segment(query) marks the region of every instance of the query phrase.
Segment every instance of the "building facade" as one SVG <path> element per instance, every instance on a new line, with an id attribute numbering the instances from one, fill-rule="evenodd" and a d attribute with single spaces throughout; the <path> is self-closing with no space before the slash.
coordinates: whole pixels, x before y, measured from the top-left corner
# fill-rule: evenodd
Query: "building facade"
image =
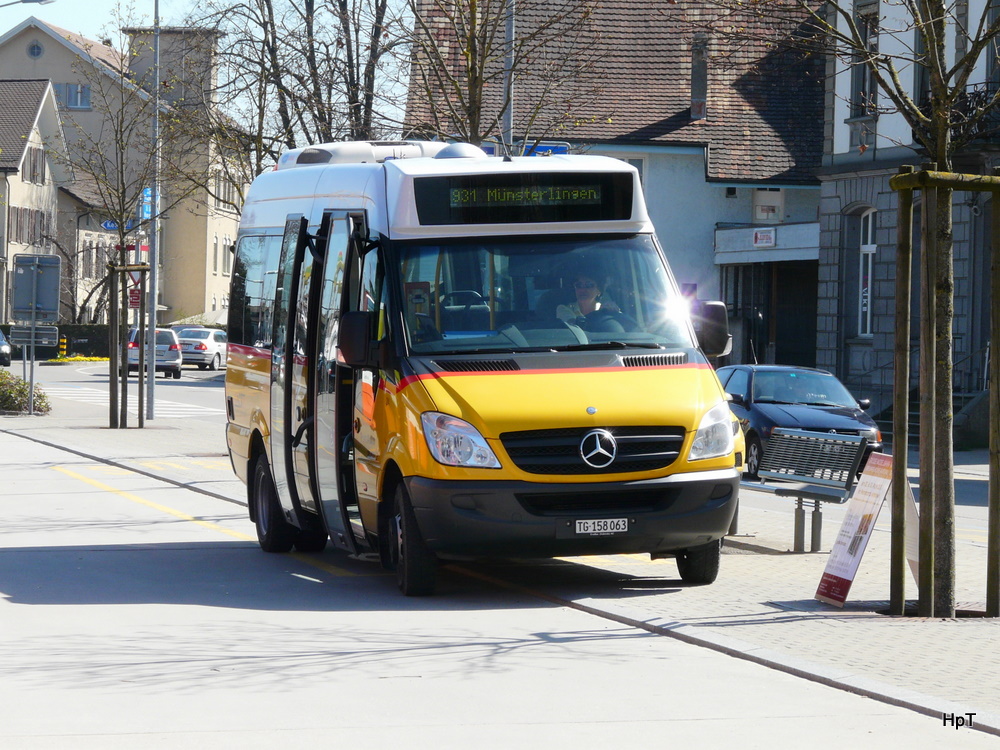
<path id="1" fill-rule="evenodd" d="M 140 101 L 150 97 L 140 84 L 147 84 L 152 52 L 149 29 L 126 29 L 132 54 L 126 59 L 108 44 L 84 38 L 31 17 L 0 37 L 0 65 L 5 75 L 51 81 L 61 109 L 70 163 L 79 163 L 96 144 L 86 139 L 111 125 L 107 102 L 116 100 L 114 92 L 118 86 L 118 99 Z M 218 204 L 211 195 L 209 180 L 192 179 L 176 170 L 167 172 L 162 186 L 159 250 L 159 323 L 195 316 L 221 320 L 228 302 L 230 257 L 229 248 L 234 243 L 239 214 Z M 163 29 L 165 63 L 161 68 L 164 113 L 181 102 L 186 106 L 210 106 L 208 95 L 214 75 L 214 34 L 182 29 Z M 61 207 L 70 213 L 59 222 L 61 230 L 76 235 L 66 240 L 80 258 L 80 269 L 97 269 L 101 263 L 87 263 L 108 240 L 117 248 L 118 239 L 109 240 L 98 231 L 103 222 L 102 207 L 109 197 L 93 184 L 68 185 Z M 207 166 L 215 156 L 208 140 L 188 137 L 180 145 L 164 141 L 165 154 L 183 152 L 191 174 L 209 174 Z M 127 237 L 127 244 L 136 247 L 134 260 L 145 261 L 141 248 L 151 245 L 142 206 L 136 205 L 136 230 Z M 150 141 L 133 149 L 127 158 L 137 164 L 149 159 Z M 148 104 L 142 119 L 143 138 L 147 137 L 145 120 L 151 121 Z M 79 292 L 85 296 L 89 287 L 85 281 Z M 180 75 L 192 76 L 182 86 Z M 76 178 L 87 182 L 78 168 Z M 185 65 L 171 63 L 182 58 Z"/>
<path id="2" fill-rule="evenodd" d="M 872 413 L 877 415 L 890 407 L 893 388 L 897 219 L 898 196 L 888 183 L 904 164 L 918 169 L 929 160 L 908 124 L 876 86 L 865 69 L 830 58 L 828 66 L 823 163 L 818 173 L 821 181 L 817 364 L 837 373 L 858 397 L 872 398 Z M 983 396 L 989 352 L 990 278 L 990 200 L 987 194 L 957 191 L 953 195 L 954 279 L 953 362 L 957 413 Z M 856 21 L 872 48 L 906 61 L 922 46 L 916 29 L 899 4 L 856 0 L 852 6 Z M 954 156 L 954 172 L 988 175 L 1000 164 L 1000 138 L 995 116 L 987 120 L 982 134 Z M 920 275 L 919 260 L 921 197 L 917 191 L 915 198 L 913 282 L 911 316 L 911 391 L 917 389 L 920 319 Z M 999 70 L 994 57 L 984 52 L 969 80 L 967 102 L 972 106 L 995 88 Z M 921 64 L 900 63 L 901 79 L 915 102 L 927 101 L 928 73 Z M 978 19 L 986 7 L 985 0 L 956 3 L 957 18 Z M 968 44 L 957 33 L 948 38 L 948 62 L 953 65 Z M 966 417 L 956 416 L 957 440 Z"/>
<path id="3" fill-rule="evenodd" d="M 640 170 L 650 216 L 679 283 L 691 299 L 723 299 L 729 307 L 735 347 L 729 361 L 777 361 L 815 365 L 819 244 L 818 210 L 820 185 L 814 173 L 820 162 L 823 132 L 823 61 L 782 52 L 761 42 L 730 50 L 725 40 L 701 32 L 700 19 L 713 12 L 712 2 L 677 3 L 661 0 L 637 5 L 626 0 L 610 0 L 589 8 L 588 24 L 563 35 L 553 28 L 535 64 L 523 64 L 513 75 L 512 131 L 530 145 L 539 137 L 575 152 L 607 155 L 627 160 Z M 441 117 L 447 106 L 433 103 L 437 94 L 415 86 L 412 79 L 406 115 L 407 133 L 441 132 Z M 552 9 L 537 3 L 517 5 L 516 28 L 543 29 L 551 21 Z M 592 66 L 557 85 L 539 72 L 561 61 L 587 56 Z M 483 122 L 502 121 L 499 77 L 484 89 Z M 449 23 L 431 24 L 440 33 L 439 48 L 449 50 Z M 419 6 L 429 19 L 441 10 L 428 0 Z"/>
<path id="4" fill-rule="evenodd" d="M 47 79 L 30 80 L 0 80 L 0 102 L 4 102 L 0 122 L 0 243 L 0 316 L 4 322 L 10 321 L 11 275 L 15 257 L 21 254 L 58 254 L 51 237 L 57 222 L 59 197 L 58 185 L 69 178 L 64 163 L 55 157 L 65 150 L 54 91 Z"/>

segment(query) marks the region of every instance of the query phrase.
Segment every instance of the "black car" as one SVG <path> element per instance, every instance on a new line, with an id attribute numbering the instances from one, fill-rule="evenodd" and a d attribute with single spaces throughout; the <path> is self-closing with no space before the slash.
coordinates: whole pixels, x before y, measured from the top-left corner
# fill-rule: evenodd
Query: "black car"
<path id="1" fill-rule="evenodd" d="M 730 407 L 742 425 L 746 441 L 745 470 L 749 476 L 756 478 L 762 453 L 773 428 L 780 427 L 867 437 L 868 442 L 862 464 L 862 468 L 871 452 L 882 452 L 882 435 L 875 422 L 865 411 L 871 404 L 867 399 L 857 400 L 837 378 L 827 371 L 811 368 L 775 365 L 735 365 L 720 368 L 717 373 L 730 399 Z"/>
<path id="2" fill-rule="evenodd" d="M 0 330 L 0 366 L 11 367 L 11 345 L 2 332 Z"/>

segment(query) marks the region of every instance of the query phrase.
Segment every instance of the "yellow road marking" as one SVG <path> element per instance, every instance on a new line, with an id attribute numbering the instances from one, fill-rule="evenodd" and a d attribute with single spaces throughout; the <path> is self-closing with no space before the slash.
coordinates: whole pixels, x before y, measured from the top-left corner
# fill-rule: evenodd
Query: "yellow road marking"
<path id="1" fill-rule="evenodd" d="M 257 541 L 255 537 L 225 527 L 215 523 L 203 520 L 164 505 L 147 500 L 130 492 L 119 490 L 101 482 L 60 466 L 51 467 L 68 476 L 79 480 L 98 489 L 117 495 L 130 501 L 150 508 L 182 520 L 194 523 L 205 528 L 222 533 L 243 541 Z M 300 553 L 294 552 L 289 556 L 298 561 L 338 577 L 359 575 Z"/>
<path id="2" fill-rule="evenodd" d="M 142 462 L 143 465 L 152 469 L 161 469 L 164 467 L 168 467 L 180 470 L 186 470 L 183 465 L 171 462 Z"/>
<path id="3" fill-rule="evenodd" d="M 227 461 L 218 460 L 214 461 L 200 460 L 191 460 L 192 464 L 206 468 L 215 469 L 231 469 L 231 464 Z"/>
<path id="4" fill-rule="evenodd" d="M 150 501 L 131 493 L 117 489 L 101 482 L 65 468 L 57 466 L 54 469 L 66 475 L 79 480 L 96 488 L 119 496 L 139 504 L 186 521 L 192 522 L 203 527 L 211 529 L 244 541 L 255 541 L 255 538 L 238 531 L 232 530 L 212 522 L 202 520 L 166 506 Z"/>

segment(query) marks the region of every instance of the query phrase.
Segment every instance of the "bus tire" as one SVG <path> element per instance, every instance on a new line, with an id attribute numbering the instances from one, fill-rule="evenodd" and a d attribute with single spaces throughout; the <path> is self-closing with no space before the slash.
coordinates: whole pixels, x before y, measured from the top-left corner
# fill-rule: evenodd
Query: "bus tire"
<path id="1" fill-rule="evenodd" d="M 253 479 L 253 495 L 255 523 L 259 545 L 263 551 L 274 553 L 285 553 L 290 551 L 296 539 L 297 529 L 285 520 L 276 491 L 268 462 L 265 454 L 261 453 L 255 461 Z"/>
<path id="2" fill-rule="evenodd" d="M 403 485 L 399 482 L 396 486 L 393 498 L 393 506 L 394 510 L 392 524 L 396 549 L 395 557 L 397 578 L 397 583 L 401 592 L 406 596 L 426 596 L 434 593 L 437 562 L 435 556 L 427 548 L 418 527 L 414 512 Z"/>
<path id="3" fill-rule="evenodd" d="M 297 551 L 307 553 L 315 553 L 320 552 L 326 547 L 328 536 L 325 531 L 310 529 L 299 530 L 295 538 L 294 545 Z"/>
<path id="4" fill-rule="evenodd" d="M 716 580 L 719 572 L 721 559 L 721 539 L 705 544 L 678 552 L 676 556 L 677 567 L 681 578 L 684 582 L 698 585 L 711 584 Z"/>

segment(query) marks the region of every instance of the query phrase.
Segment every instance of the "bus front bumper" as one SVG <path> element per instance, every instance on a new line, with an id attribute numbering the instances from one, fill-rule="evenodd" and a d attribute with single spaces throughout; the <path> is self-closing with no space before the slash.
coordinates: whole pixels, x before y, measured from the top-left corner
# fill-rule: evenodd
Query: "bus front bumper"
<path id="1" fill-rule="evenodd" d="M 432 480 L 413 476 L 405 481 L 423 539 L 433 552 L 443 558 L 509 557 L 523 558 L 632 553 L 670 553 L 722 538 L 729 529 L 738 501 L 739 472 L 734 469 L 679 474 L 663 478 L 624 482 L 543 484 L 514 481 L 486 482 Z"/>

